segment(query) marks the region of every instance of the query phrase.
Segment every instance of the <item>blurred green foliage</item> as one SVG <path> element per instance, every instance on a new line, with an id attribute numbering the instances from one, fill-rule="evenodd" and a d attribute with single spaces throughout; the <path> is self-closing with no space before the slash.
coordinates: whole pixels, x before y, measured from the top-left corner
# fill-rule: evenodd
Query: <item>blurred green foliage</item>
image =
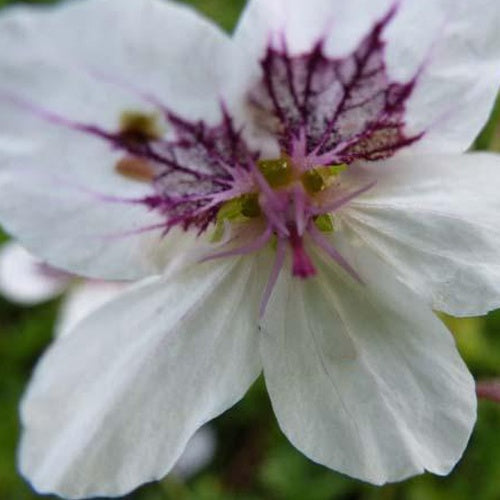
<path id="1" fill-rule="evenodd" d="M 424 475 L 399 484 L 376 488 L 335 473 L 311 462 L 291 446 L 279 430 L 271 409 L 263 381 L 259 380 L 244 400 L 214 422 L 218 437 L 218 452 L 213 464 L 186 484 L 169 478 L 159 483 L 146 486 L 129 495 L 129 500 L 231 500 L 236 498 L 244 500 L 445 500 L 499 500 L 500 494 L 500 406 L 484 402 L 480 403 L 478 424 L 463 459 L 452 474 L 446 478 Z M 0 500 L 27 500 L 40 498 L 17 474 L 15 464 L 16 446 L 19 432 L 17 411 L 18 403 L 36 360 L 50 341 L 58 304 L 56 300 L 48 305 L 21 309 L 0 298 Z M 457 319 L 445 318 L 446 323 L 455 334 L 462 354 L 476 377 L 498 376 L 500 368 L 500 311 L 485 318 Z M 244 4 L 244 0 L 185 0 L 229 31 L 233 27 Z M 476 142 L 476 149 L 500 149 L 500 105 L 497 105 L 488 124 Z M 0 7 L 16 3 L 49 4 L 54 0 L 34 0 L 22 2 L 0 0 Z"/>

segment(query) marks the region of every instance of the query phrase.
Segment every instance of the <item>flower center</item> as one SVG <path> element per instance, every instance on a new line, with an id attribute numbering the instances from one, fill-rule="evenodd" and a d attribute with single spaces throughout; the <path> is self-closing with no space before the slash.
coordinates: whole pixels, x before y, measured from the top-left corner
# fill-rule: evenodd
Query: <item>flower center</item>
<path id="1" fill-rule="evenodd" d="M 309 278 L 317 273 L 305 247 L 304 236 L 312 232 L 316 235 L 322 233 L 331 233 L 334 229 L 333 219 L 328 210 L 328 202 L 339 189 L 339 177 L 347 165 L 321 166 L 314 168 L 304 168 L 303 163 L 284 154 L 278 158 L 258 161 L 254 169 L 255 191 L 233 198 L 222 205 L 218 211 L 216 229 L 213 240 L 218 241 L 222 238 L 227 223 L 236 224 L 248 222 L 258 219 L 265 222 L 265 235 L 269 236 L 263 240 L 263 247 L 268 241 L 287 242 L 292 254 L 292 270 L 294 275 L 301 278 Z"/>

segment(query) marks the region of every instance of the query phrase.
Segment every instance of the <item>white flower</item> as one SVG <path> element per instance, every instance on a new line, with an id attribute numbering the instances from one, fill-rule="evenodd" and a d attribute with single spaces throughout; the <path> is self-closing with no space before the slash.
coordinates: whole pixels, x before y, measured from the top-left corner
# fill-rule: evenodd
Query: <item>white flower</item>
<path id="1" fill-rule="evenodd" d="M 433 308 L 457 315 L 481 314 L 500 305 L 499 158 L 488 154 L 464 154 L 489 115 L 500 77 L 500 8 L 495 0 L 307 0 L 250 0 L 232 39 L 187 8 L 158 0 L 86 0 L 51 9 L 11 8 L 0 18 L 1 221 L 23 244 L 55 266 L 98 279 L 147 279 L 79 324 L 72 333 L 54 344 L 40 363 L 22 406 L 23 434 L 19 467 L 39 491 L 74 497 L 124 494 L 143 482 L 163 477 L 170 469 L 195 431 L 239 400 L 263 369 L 268 389 L 281 428 L 293 444 L 313 460 L 376 485 L 424 472 L 447 474 L 463 453 L 475 420 L 474 383 L 443 324 L 431 313 Z"/>

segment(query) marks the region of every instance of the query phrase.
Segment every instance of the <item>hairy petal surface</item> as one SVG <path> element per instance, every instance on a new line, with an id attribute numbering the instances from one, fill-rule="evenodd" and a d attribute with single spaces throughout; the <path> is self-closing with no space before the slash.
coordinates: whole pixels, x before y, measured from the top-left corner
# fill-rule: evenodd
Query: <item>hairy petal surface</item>
<path id="1" fill-rule="evenodd" d="M 69 498 L 123 495 L 142 483 L 162 478 L 177 461 L 189 439 L 200 426 L 221 413 L 241 398 L 260 371 L 260 364 L 254 318 L 258 311 L 258 295 L 255 287 L 258 270 L 253 259 L 200 266 L 168 280 L 153 278 L 105 306 L 78 325 L 75 330 L 56 342 L 42 360 L 22 404 L 23 435 L 20 452 L 20 468 L 39 492 L 54 492 Z"/>
<path id="2" fill-rule="evenodd" d="M 359 255 L 350 255 L 367 284 L 363 285 L 321 262 L 317 280 L 297 281 L 283 274 L 272 300 L 264 324 L 261 347 L 266 382 L 280 426 L 292 443 L 314 461 L 354 477 L 377 484 L 400 480 L 427 470 L 439 474 L 448 474 L 463 452 L 474 424 L 476 403 L 473 380 L 457 351 L 452 336 L 426 306 L 413 294 L 393 280 L 385 267 L 378 262 Z"/>
<path id="3" fill-rule="evenodd" d="M 1 190 L 8 195 L 2 198 L 0 211 L 9 231 L 16 234 L 27 247 L 55 266 L 96 278 L 133 279 L 158 272 L 168 258 L 159 242 L 162 228 L 158 230 L 151 245 L 151 233 L 140 233 L 145 228 L 166 223 L 165 215 L 147 203 L 133 203 L 148 197 L 149 202 L 157 192 L 153 182 L 139 182 L 124 178 L 116 172 L 117 164 L 130 154 L 130 142 L 120 135 L 124 112 L 141 113 L 154 119 L 159 133 L 177 137 L 178 129 L 169 129 L 167 115 L 179 111 L 183 117 L 219 124 L 222 119 L 220 105 L 221 95 L 230 104 L 232 93 L 225 84 L 232 81 L 227 73 L 237 69 L 235 50 L 224 34 L 186 7 L 158 0 L 88 0 L 84 2 L 70 2 L 56 8 L 17 7 L 8 9 L 0 15 L 0 44 L 3 48 L 0 64 L 0 159 L 9 165 L 2 170 Z M 198 165 L 197 158 L 191 151 L 190 162 Z M 132 238 L 112 237 L 132 233 Z M 27 197 L 31 199 L 30 204 L 20 202 Z M 57 227 L 55 235 L 47 237 Z"/>
<path id="4" fill-rule="evenodd" d="M 434 308 L 458 316 L 480 315 L 500 306 L 500 232 L 496 219 L 500 209 L 500 200 L 497 187 L 500 182 L 500 160 L 496 155 L 479 153 L 458 156 L 438 155 L 398 158 L 377 166 L 366 165 L 352 172 L 357 175 L 368 174 L 378 180 L 373 189 L 354 200 L 342 214 L 343 221 L 357 236 L 358 243 L 371 248 L 392 267 L 396 275 Z"/>

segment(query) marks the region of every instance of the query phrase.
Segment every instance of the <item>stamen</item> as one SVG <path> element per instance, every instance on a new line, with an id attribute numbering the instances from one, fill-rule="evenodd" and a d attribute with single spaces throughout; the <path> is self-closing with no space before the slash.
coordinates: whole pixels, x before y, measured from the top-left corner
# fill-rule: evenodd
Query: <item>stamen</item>
<path id="1" fill-rule="evenodd" d="M 124 111 L 120 118 L 120 136 L 127 139 L 140 142 L 145 142 L 157 140 L 161 138 L 163 134 L 158 124 L 158 116 L 155 114 L 150 114 L 134 111 Z"/>
<path id="2" fill-rule="evenodd" d="M 296 188 L 294 191 L 295 218 L 296 224 L 296 228 L 299 236 L 302 236 L 305 230 L 307 224 L 306 209 L 306 201 L 305 196 L 303 192 L 300 188 Z"/>
<path id="3" fill-rule="evenodd" d="M 308 232 L 315 243 L 328 255 L 357 281 L 363 285 L 363 281 L 359 275 L 349 263 L 345 259 L 328 241 L 321 233 L 313 223 L 308 228 Z"/>
<path id="4" fill-rule="evenodd" d="M 272 235 L 272 229 L 269 225 L 264 232 L 257 238 L 250 243 L 241 247 L 221 252 L 208 255 L 199 262 L 204 262 L 212 260 L 221 258 L 228 257 L 240 256 L 250 254 L 256 252 L 260 250 L 267 244 L 270 239 Z"/>
<path id="5" fill-rule="evenodd" d="M 334 226 L 333 217 L 329 214 L 323 214 L 318 216 L 313 219 L 313 222 L 318 229 L 323 233 L 330 233 L 334 232 Z"/>
<path id="6" fill-rule="evenodd" d="M 337 210 L 351 201 L 355 198 L 371 189 L 376 185 L 376 181 L 373 181 L 365 186 L 357 190 L 352 192 L 345 196 L 335 201 L 330 204 L 312 209 L 311 212 L 316 215 L 321 215 L 327 212 L 333 212 Z"/>
<path id="7" fill-rule="evenodd" d="M 151 163 L 147 160 L 138 157 L 130 156 L 126 156 L 117 162 L 115 169 L 117 173 L 129 179 L 141 182 L 152 182 L 155 176 L 155 172 Z"/>
<path id="8" fill-rule="evenodd" d="M 271 160 L 262 160 L 258 162 L 258 168 L 268 183 L 273 188 L 277 188 L 287 186 L 293 179 L 293 169 L 290 160 L 286 155 L 279 158 Z"/>
<path id="9" fill-rule="evenodd" d="M 314 169 L 315 170 L 308 170 L 301 176 L 301 180 L 304 187 L 311 195 L 317 194 L 318 193 L 325 189 L 326 185 L 322 177 L 318 171 Z"/>
<path id="10" fill-rule="evenodd" d="M 265 289 L 263 295 L 260 308 L 260 319 L 264 316 L 266 309 L 282 268 L 284 264 L 286 249 L 286 240 L 283 238 L 278 238 L 275 261 Z"/>

